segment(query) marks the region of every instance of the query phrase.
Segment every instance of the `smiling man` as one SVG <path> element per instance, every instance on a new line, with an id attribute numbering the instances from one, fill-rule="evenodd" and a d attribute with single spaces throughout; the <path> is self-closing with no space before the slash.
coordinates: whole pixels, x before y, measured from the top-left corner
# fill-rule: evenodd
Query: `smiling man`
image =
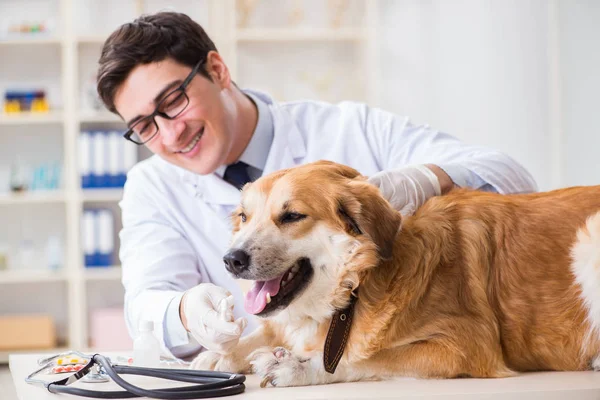
<path id="1" fill-rule="evenodd" d="M 151 320 L 162 327 L 155 332 L 164 345 L 164 352 L 179 357 L 192 356 L 203 348 L 225 352 L 236 344 L 241 334 L 253 327 L 252 316 L 243 310 L 243 297 L 238 286 L 227 273 L 222 260 L 231 236 L 229 216 L 240 199 L 240 188 L 247 182 L 267 173 L 321 159 L 327 159 L 351 166 L 367 176 L 397 210 L 409 215 L 431 197 L 444 194 L 455 186 L 508 193 L 535 191 L 535 182 L 522 167 L 504 154 L 485 148 L 465 145 L 455 138 L 424 126 L 414 126 L 405 118 L 352 101 L 335 104 L 312 101 L 278 103 L 266 94 L 239 88 L 233 81 L 225 62 L 203 28 L 184 14 L 165 12 L 141 17 L 120 27 L 107 39 L 102 51 L 98 76 L 98 91 L 106 106 L 125 120 L 129 128 L 124 137 L 132 142 L 147 147 L 155 156 L 136 165 L 129 173 L 122 203 L 123 229 L 120 233 L 126 320 L 131 334 L 135 337 L 140 320 Z"/>

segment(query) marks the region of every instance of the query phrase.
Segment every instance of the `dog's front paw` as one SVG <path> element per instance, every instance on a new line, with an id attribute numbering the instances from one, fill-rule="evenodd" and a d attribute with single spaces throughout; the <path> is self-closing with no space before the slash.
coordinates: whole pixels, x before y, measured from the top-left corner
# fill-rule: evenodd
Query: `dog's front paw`
<path id="1" fill-rule="evenodd" d="M 269 383 L 274 386 L 282 387 L 293 386 L 300 386 L 309 384 L 308 379 L 308 364 L 306 359 L 302 359 L 283 347 L 272 348 L 264 347 L 253 352 L 249 357 L 253 372 L 260 376 L 262 379 L 260 386 L 264 388 Z"/>
<path id="2" fill-rule="evenodd" d="M 200 370 L 208 370 L 224 372 L 241 373 L 248 373 L 250 369 L 249 363 L 245 360 L 235 356 L 234 353 L 228 354 L 223 354 L 213 351 L 204 351 L 195 358 L 190 365 L 189 369 Z"/>

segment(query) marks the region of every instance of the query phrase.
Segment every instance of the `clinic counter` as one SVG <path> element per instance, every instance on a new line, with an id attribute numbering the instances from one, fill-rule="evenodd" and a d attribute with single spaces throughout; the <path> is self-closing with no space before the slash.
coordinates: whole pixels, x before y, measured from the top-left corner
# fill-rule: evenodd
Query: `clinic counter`
<path id="1" fill-rule="evenodd" d="M 409 378 L 399 378 L 387 381 L 347 383 L 317 386 L 288 388 L 259 387 L 260 379 L 252 374 L 247 377 L 245 393 L 227 398 L 234 399 L 253 399 L 258 400 L 281 399 L 403 399 L 470 400 L 481 399 L 492 400 L 501 399 L 530 400 L 534 399 L 555 400 L 569 398 L 581 400 L 600 400 L 600 372 L 588 372 L 552 372 L 523 374 L 515 377 L 502 379 L 464 379 L 442 380 L 421 380 Z M 50 393 L 44 389 L 25 383 L 24 378 L 38 368 L 37 360 L 46 354 L 18 354 L 9 356 L 9 366 L 19 400 L 38 400 L 68 398 Z M 133 383 L 139 383 L 142 387 L 155 388 L 169 386 L 166 382 L 149 381 L 148 377 L 126 377 Z M 92 387 L 88 384 L 78 382 L 74 384 L 93 390 L 116 390 L 122 389 L 112 382 L 96 384 Z M 102 353 L 112 357 L 112 352 Z M 178 386 L 181 383 L 174 383 L 170 386 Z M 67 397 L 75 399 L 75 395 Z"/>

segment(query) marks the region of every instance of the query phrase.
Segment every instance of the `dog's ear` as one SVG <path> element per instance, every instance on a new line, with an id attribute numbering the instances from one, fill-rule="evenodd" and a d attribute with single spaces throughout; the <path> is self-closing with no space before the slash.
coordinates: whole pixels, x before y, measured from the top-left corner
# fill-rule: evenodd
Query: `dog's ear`
<path id="1" fill-rule="evenodd" d="M 339 201 L 338 213 L 346 225 L 346 230 L 353 235 L 359 235 L 364 234 L 369 236 L 372 241 L 376 244 L 379 250 L 379 254 L 382 259 L 387 259 L 391 257 L 396 236 L 400 229 L 402 218 L 400 213 L 391 207 L 391 205 L 382 197 L 378 188 L 368 182 L 360 180 L 352 180 L 347 183 L 348 192 Z"/>

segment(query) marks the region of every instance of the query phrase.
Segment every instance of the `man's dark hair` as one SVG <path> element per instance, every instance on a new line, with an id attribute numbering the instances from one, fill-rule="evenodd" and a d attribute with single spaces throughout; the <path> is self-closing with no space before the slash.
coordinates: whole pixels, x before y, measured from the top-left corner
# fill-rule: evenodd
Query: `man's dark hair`
<path id="1" fill-rule="evenodd" d="M 99 68 L 97 78 L 97 89 L 101 99 L 109 110 L 115 113 L 114 97 L 117 90 L 134 68 L 138 65 L 161 61 L 167 58 L 171 58 L 181 64 L 193 67 L 212 50 L 217 51 L 213 42 L 201 26 L 185 14 L 173 12 L 161 12 L 154 14 L 141 16 L 132 22 L 124 24 L 111 34 L 104 44 L 99 62 Z M 212 81 L 210 76 L 202 66 L 198 72 Z"/>

